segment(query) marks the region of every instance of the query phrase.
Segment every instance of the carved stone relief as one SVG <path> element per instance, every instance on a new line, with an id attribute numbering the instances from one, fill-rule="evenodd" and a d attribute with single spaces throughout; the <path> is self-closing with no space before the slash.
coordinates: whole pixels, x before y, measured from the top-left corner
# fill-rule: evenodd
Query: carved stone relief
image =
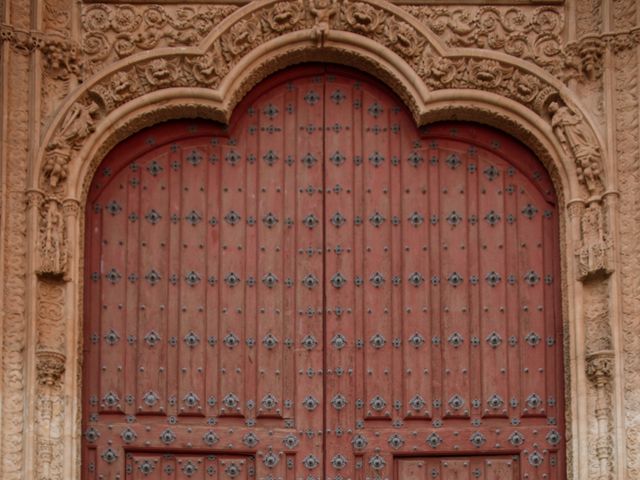
<path id="1" fill-rule="evenodd" d="M 285 34 L 304 30 L 312 32 L 316 49 L 322 50 L 334 32 L 346 32 L 370 38 L 402 59 L 432 91 L 455 89 L 493 93 L 527 106 L 554 133 L 583 189 L 581 197 L 598 195 L 616 186 L 604 181 L 603 151 L 586 117 L 572 99 L 579 98 L 603 128 L 615 128 L 613 144 L 620 191 L 620 245 L 603 202 L 596 199 L 576 210 L 578 228 L 573 243 L 577 250 L 564 252 L 584 290 L 579 297 L 565 300 L 579 302 L 584 311 L 586 352 L 584 373 L 591 384 L 586 386 L 590 436 L 586 434 L 590 478 L 611 479 L 615 467 L 613 405 L 616 366 L 623 363 L 626 427 L 628 478 L 640 478 L 640 355 L 640 315 L 640 215 L 638 113 L 638 49 L 640 33 L 636 0 L 611 1 L 611 31 L 604 29 L 601 0 L 567 0 L 572 8 L 527 6 L 402 6 L 449 47 L 494 50 L 531 63 L 532 69 L 522 69 L 523 64 L 440 51 L 434 47 L 416 21 L 379 2 L 316 0 L 272 2 L 250 11 L 231 26 L 215 30 L 239 6 L 223 5 L 108 5 L 67 0 L 46 0 L 42 7 L 41 31 L 31 31 L 28 1 L 19 5 L 24 22 L 0 25 L 0 43 L 9 44 L 3 66 L 10 65 L 10 82 L 28 85 L 31 58 L 42 56 L 42 94 L 39 100 L 43 125 L 48 121 L 82 79 L 84 92 L 67 105 L 48 141 L 35 185 L 44 193 L 27 193 L 27 148 L 36 149 L 29 142 L 30 102 L 27 90 L 11 88 L 4 108 L 13 113 L 3 137 L 13 140 L 2 147 L 6 183 L 1 190 L 6 229 L 1 236 L 7 259 L 3 267 L 4 325 L 2 359 L 3 394 L 2 431 L 2 479 L 23 479 L 26 319 L 27 248 L 33 248 L 38 282 L 33 294 L 38 332 L 33 361 L 39 401 L 34 404 L 36 472 L 37 479 L 63 479 L 63 456 L 74 444 L 63 435 L 65 407 L 62 397 L 76 394 L 63 380 L 72 361 L 77 361 L 81 352 L 66 352 L 64 305 L 67 288 L 81 290 L 77 280 L 67 284 L 71 262 L 81 254 L 70 243 L 83 244 L 70 235 L 69 225 L 77 223 L 77 204 L 64 203 L 73 163 L 81 161 L 78 154 L 109 114 L 126 103 L 150 93 L 177 86 L 216 89 L 234 66 L 256 47 Z M 624 358 L 620 358 L 613 341 L 610 281 L 617 274 L 621 275 Z M 603 88 L 604 69 L 614 67 L 615 91 L 609 98 Z M 26 204 L 33 206 L 34 240 L 27 244 Z M 538 66 L 573 89 L 569 95 L 532 66 Z M 197 47 L 209 39 L 211 44 L 200 53 L 180 54 L 176 47 Z M 610 100 L 615 110 L 615 125 L 608 125 L 603 105 Z M 575 21 L 575 37 L 564 45 L 567 23 Z M 161 58 L 152 56 L 155 48 L 175 48 Z M 119 60 L 121 66 L 106 76 L 105 69 Z M 77 26 L 71 8 L 81 8 Z M 304 61 L 306 50 L 290 54 Z M 575 18 L 564 18 L 564 14 L 575 10 Z"/>
<path id="2" fill-rule="evenodd" d="M 383 8 L 376 3 L 358 2 L 338 2 L 314 0 L 306 7 L 302 1 L 266 3 L 218 34 L 205 53 L 198 55 L 167 55 L 161 58 L 138 61 L 100 80 L 72 106 L 47 147 L 49 152 L 44 167 L 41 187 L 56 192 L 64 192 L 64 181 L 73 150 L 79 148 L 101 118 L 120 105 L 146 93 L 169 87 L 199 87 L 216 88 L 227 73 L 252 49 L 284 34 L 306 29 L 321 43 L 328 30 L 346 31 L 369 38 L 398 55 L 433 90 L 456 88 L 489 91 L 521 103 L 549 121 L 554 118 L 554 130 L 565 146 L 569 158 L 573 158 L 580 173 L 579 180 L 590 194 L 597 194 L 601 189 L 601 153 L 594 143 L 595 137 L 581 115 L 569 108 L 558 89 L 543 78 L 518 66 L 501 61 L 470 56 L 448 56 L 440 54 L 423 32 L 393 9 Z M 139 25 L 147 9 L 140 15 L 129 9 L 114 10 L 117 14 L 107 15 L 108 7 L 98 5 L 85 12 L 85 22 L 105 30 L 115 28 L 112 18 L 122 15 L 124 25 Z M 530 24 L 539 26 L 541 33 L 546 28 L 555 31 L 561 20 L 550 11 L 541 10 Z"/>
<path id="3" fill-rule="evenodd" d="M 138 8 L 128 5 L 84 4 L 82 12 L 82 50 L 86 59 L 86 72 L 88 76 L 99 71 L 109 64 L 138 52 L 163 47 L 189 46 L 198 44 L 217 24 L 236 10 L 236 6 L 226 5 L 210 6 L 200 5 L 196 6 L 160 5 L 142 6 Z"/>

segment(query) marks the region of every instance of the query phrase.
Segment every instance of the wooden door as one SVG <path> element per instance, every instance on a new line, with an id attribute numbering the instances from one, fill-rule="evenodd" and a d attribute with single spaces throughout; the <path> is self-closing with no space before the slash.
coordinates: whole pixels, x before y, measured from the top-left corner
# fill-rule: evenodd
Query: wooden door
<path id="1" fill-rule="evenodd" d="M 486 465 L 515 465 L 512 478 L 563 479 L 561 330 L 557 254 L 557 215 L 553 190 L 547 174 L 528 150 L 497 131 L 465 123 L 440 124 L 419 130 L 399 100 L 371 79 L 343 69 L 314 66 L 281 72 L 254 90 L 238 107 L 227 129 L 202 121 L 173 122 L 142 131 L 112 150 L 95 175 L 87 205 L 86 259 L 83 478 L 252 478 L 277 479 L 418 478 L 419 464 L 455 478 L 493 471 Z"/>

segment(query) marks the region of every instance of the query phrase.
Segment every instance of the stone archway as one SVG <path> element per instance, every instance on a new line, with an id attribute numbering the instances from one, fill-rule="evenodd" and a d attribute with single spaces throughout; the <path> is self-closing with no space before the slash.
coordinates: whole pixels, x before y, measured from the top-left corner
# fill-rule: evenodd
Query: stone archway
<path id="1" fill-rule="evenodd" d="M 79 309 L 75 308 L 82 294 L 82 208 L 92 174 L 108 150 L 129 134 L 163 119 L 198 116 L 224 121 L 229 118 L 234 106 L 253 85 L 270 73 L 289 65 L 309 60 L 349 63 L 384 80 L 406 102 L 419 125 L 442 118 L 463 118 L 501 126 L 532 148 L 549 170 L 566 211 L 561 220 L 561 240 L 564 266 L 563 291 L 567 344 L 568 429 L 574 434 L 568 449 L 571 476 L 581 478 L 588 450 L 587 429 L 592 428 L 603 442 L 609 435 L 609 419 L 601 416 L 595 426 L 590 427 L 586 400 L 578 394 L 588 388 L 587 373 L 594 379 L 600 402 L 607 402 L 609 379 L 616 370 L 610 341 L 588 358 L 584 343 L 583 310 L 591 302 L 616 302 L 606 295 L 607 278 L 612 270 L 615 232 L 615 184 L 607 174 L 605 149 L 578 101 L 560 82 L 527 62 L 496 53 L 443 47 L 434 36 L 405 11 L 386 2 L 270 2 L 246 5 L 227 18 L 197 47 L 158 50 L 151 55 L 134 55 L 91 78 L 62 106 L 46 133 L 33 170 L 29 200 L 31 224 L 32 268 L 37 274 L 31 299 L 36 316 L 38 385 L 33 387 L 43 400 L 35 406 L 39 432 L 31 441 L 33 450 L 52 459 L 39 464 L 39 471 L 64 472 L 68 479 L 77 473 L 78 426 L 70 415 L 51 415 L 65 408 L 75 412 L 79 395 L 78 373 Z M 606 470 L 608 454 L 603 451 L 601 463 Z M 60 401 L 63 397 L 75 399 L 69 405 Z"/>

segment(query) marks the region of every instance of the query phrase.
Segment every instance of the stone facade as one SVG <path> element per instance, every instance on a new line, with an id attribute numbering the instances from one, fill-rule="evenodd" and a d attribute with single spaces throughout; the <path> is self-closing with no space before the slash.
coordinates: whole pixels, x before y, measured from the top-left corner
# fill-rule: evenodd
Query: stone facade
<path id="1" fill-rule="evenodd" d="M 306 0 L 235 3 L 199 2 L 189 5 L 59 0 L 0 0 L 0 153 L 0 382 L 0 479 L 79 479 L 80 424 L 79 420 L 82 319 L 83 208 L 91 178 L 104 155 L 123 138 L 147 126 L 169 118 L 203 117 L 225 122 L 242 96 L 269 73 L 303 61 L 324 61 L 353 65 L 382 79 L 406 102 L 419 125 L 442 119 L 469 119 L 493 125 L 520 139 L 535 152 L 551 173 L 561 202 L 568 470 L 568 479 L 640 479 L 640 242 L 639 92 L 640 10 L 636 0 L 568 0 L 564 3 L 514 2 L 518 5 L 457 5 L 449 2 L 396 4 L 380 0 Z"/>

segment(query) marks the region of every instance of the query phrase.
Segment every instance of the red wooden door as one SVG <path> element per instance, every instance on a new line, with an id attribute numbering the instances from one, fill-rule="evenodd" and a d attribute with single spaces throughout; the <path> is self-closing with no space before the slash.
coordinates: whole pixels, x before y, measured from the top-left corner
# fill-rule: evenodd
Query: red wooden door
<path id="1" fill-rule="evenodd" d="M 320 66 L 294 69 L 267 80 L 239 105 L 228 129 L 200 121 L 173 122 L 141 132 L 114 149 L 97 172 L 88 201 L 86 263 L 83 474 L 85 478 L 280 478 L 287 479 L 408 478 L 479 478 L 563 478 L 562 374 L 557 253 L 557 220 L 552 186 L 544 170 L 527 150 L 499 132 L 469 124 L 440 124 L 418 131 L 405 107 L 386 89 L 352 72 Z"/>

